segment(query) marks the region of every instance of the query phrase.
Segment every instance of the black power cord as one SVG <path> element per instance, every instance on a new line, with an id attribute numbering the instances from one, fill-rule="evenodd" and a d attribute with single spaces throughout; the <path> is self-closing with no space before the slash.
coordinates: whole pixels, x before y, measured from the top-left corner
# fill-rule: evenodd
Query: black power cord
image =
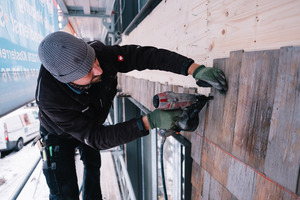
<path id="1" fill-rule="evenodd" d="M 164 197 L 165 200 L 168 200 L 166 186 L 164 172 L 163 156 L 163 152 L 164 144 L 166 140 L 166 137 L 162 136 L 162 138 L 160 148 L 160 154 L 161 170 L 161 174 L 163 187 Z"/>

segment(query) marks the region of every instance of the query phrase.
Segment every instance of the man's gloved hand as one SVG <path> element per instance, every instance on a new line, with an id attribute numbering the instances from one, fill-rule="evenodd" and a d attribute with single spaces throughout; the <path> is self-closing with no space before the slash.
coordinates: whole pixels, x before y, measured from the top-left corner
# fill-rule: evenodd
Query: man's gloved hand
<path id="1" fill-rule="evenodd" d="M 175 125 L 175 123 L 180 115 L 182 114 L 182 110 L 181 109 L 171 110 L 163 110 L 157 109 L 152 112 L 148 114 L 147 115 L 148 121 L 151 129 L 155 128 L 159 128 L 168 130 L 174 127 Z"/>
<path id="2" fill-rule="evenodd" d="M 197 85 L 201 87 L 209 87 L 213 86 L 215 88 L 220 91 L 220 93 L 224 94 L 226 93 L 228 89 L 225 75 L 223 71 L 219 69 L 215 68 L 205 67 L 204 65 L 200 65 L 198 68 L 197 67 L 193 73 L 193 76 L 196 80 Z"/>

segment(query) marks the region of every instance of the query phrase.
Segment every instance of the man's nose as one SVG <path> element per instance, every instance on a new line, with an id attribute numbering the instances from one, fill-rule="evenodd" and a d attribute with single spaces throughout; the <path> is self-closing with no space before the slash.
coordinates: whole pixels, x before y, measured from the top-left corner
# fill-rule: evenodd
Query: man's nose
<path id="1" fill-rule="evenodd" d="M 98 67 L 93 67 L 93 72 L 94 76 L 98 76 L 102 74 L 103 73 L 103 69 L 102 71 L 101 67 L 96 66 Z"/>

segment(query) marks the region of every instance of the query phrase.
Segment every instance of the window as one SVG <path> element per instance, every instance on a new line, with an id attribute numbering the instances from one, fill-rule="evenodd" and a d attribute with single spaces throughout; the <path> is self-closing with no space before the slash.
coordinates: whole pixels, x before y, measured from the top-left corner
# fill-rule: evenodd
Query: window
<path id="1" fill-rule="evenodd" d="M 161 149 L 162 137 L 158 136 L 158 153 L 159 159 L 157 168 L 158 182 L 158 199 L 164 199 L 165 191 L 166 191 L 169 200 L 190 199 L 191 185 L 190 181 L 191 169 L 191 145 L 189 141 L 180 135 L 175 135 L 173 136 L 169 136 L 164 143 L 163 148 L 163 159 L 164 179 L 166 187 L 164 191 L 161 167 Z"/>
<path id="2" fill-rule="evenodd" d="M 164 192 L 162 182 L 162 178 L 160 156 L 160 150 L 162 137 L 158 135 L 159 130 L 151 130 L 149 135 L 141 138 L 126 145 L 125 152 L 127 163 L 127 168 L 137 199 L 164 199 Z M 191 175 L 191 143 L 181 135 L 175 135 L 169 136 L 166 140 L 163 147 L 163 153 L 164 157 L 163 164 L 167 194 L 169 200 L 190 199 L 191 191 L 191 183 L 190 179 Z M 141 115 L 146 115 L 149 111 L 145 107 L 135 100 L 129 97 L 122 98 L 122 108 L 119 108 L 119 116 L 126 116 L 122 119 L 125 121 Z"/>

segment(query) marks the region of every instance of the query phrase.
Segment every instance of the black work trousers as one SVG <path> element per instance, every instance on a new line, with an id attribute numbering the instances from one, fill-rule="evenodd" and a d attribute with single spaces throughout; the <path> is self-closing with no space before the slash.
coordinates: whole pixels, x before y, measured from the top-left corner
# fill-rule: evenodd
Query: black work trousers
<path id="1" fill-rule="evenodd" d="M 75 149 L 78 148 L 80 153 L 80 159 L 83 161 L 84 169 L 82 194 L 83 200 L 95 200 L 102 199 L 102 196 L 100 186 L 100 167 L 101 163 L 100 152 L 95 150 L 88 146 L 74 139 L 66 139 L 50 134 L 45 139 L 46 144 L 45 149 L 47 159 L 43 161 L 43 172 L 45 176 L 50 191 L 49 200 L 79 200 L 79 190 L 77 182 L 77 178 L 75 166 Z"/>

